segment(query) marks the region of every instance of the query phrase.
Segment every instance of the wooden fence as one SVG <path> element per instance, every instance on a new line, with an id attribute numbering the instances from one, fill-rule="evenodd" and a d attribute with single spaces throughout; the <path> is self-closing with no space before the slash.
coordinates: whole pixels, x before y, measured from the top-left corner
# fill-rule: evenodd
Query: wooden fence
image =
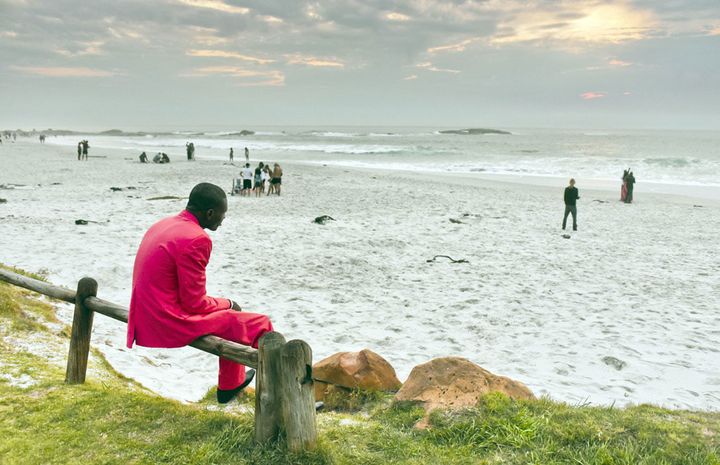
<path id="1" fill-rule="evenodd" d="M 294 451 L 313 449 L 316 443 L 315 405 L 312 372 L 312 352 L 308 344 L 301 340 L 286 341 L 280 333 L 270 332 L 262 336 L 257 350 L 209 334 L 194 341 L 190 345 L 201 350 L 256 369 L 255 438 L 256 443 L 264 443 L 278 439 L 286 441 L 288 449 Z M 93 278 L 81 278 L 75 291 L 0 269 L 0 280 L 75 305 L 65 382 L 69 384 L 80 384 L 85 382 L 94 312 L 99 313 L 125 323 L 128 321 L 128 309 L 97 297 L 98 284 Z"/>

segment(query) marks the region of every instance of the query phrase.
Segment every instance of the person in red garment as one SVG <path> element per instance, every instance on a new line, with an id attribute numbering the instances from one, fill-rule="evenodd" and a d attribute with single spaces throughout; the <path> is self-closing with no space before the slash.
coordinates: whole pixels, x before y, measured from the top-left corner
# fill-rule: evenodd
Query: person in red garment
<path id="1" fill-rule="evenodd" d="M 149 229 L 143 238 L 135 259 L 126 345 L 131 348 L 134 342 L 143 347 L 168 348 L 181 347 L 204 335 L 212 335 L 257 348 L 260 337 L 273 329 L 270 319 L 262 314 L 243 312 L 238 304 L 229 299 L 209 297 L 206 293 L 206 269 L 212 249 L 212 242 L 205 229 L 215 231 L 221 225 L 227 210 L 227 197 L 220 187 L 205 182 L 193 187 L 185 210 L 177 215 L 160 220 Z M 217 396 L 218 402 L 227 403 L 249 384 L 256 372 L 251 369 L 245 372 L 245 366 L 220 357 Z"/>

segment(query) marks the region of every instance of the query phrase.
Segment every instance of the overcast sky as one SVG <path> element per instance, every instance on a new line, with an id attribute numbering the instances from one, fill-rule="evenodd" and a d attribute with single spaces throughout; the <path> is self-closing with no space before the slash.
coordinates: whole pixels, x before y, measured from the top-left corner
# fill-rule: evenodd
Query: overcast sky
<path id="1" fill-rule="evenodd" d="M 720 129 L 720 0 L 633 0 L 621 1 L 489 0 L 485 1 L 437 0 L 340 0 L 315 2 L 268 0 L 0 0 L 0 128 L 136 129 L 253 128 L 270 125 L 357 125 L 497 127 L 675 128 Z"/>

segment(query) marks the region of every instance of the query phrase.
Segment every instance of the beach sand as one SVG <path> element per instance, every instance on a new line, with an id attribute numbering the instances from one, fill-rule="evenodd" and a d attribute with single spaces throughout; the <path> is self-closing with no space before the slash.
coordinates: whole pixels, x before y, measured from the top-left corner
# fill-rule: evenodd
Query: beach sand
<path id="1" fill-rule="evenodd" d="M 305 339 L 313 348 L 315 361 L 337 352 L 369 348 L 389 360 L 403 381 L 414 366 L 438 356 L 462 356 L 496 373 L 524 381 L 535 393 L 566 401 L 599 404 L 653 403 L 673 407 L 720 410 L 720 312 L 720 262 L 716 251 L 720 209 L 717 200 L 645 192 L 639 182 L 632 206 L 618 202 L 619 188 L 591 184 L 597 190 L 588 190 L 579 178 L 579 232 L 561 231 L 563 179 L 553 186 L 534 180 L 424 174 L 285 163 L 282 197 L 230 197 L 226 223 L 211 236 L 215 246 L 208 270 L 208 293 L 238 300 L 247 310 L 268 313 L 285 337 Z M 129 302 L 133 256 L 146 229 L 158 219 L 182 211 L 185 200 L 147 200 L 159 196 L 186 197 L 194 184 L 207 180 L 229 190 L 233 176 L 239 169 L 216 159 L 188 162 L 176 155 L 170 165 L 140 165 L 135 151 L 91 149 L 89 162 L 77 162 L 73 148 L 22 142 L 0 146 L 0 197 L 8 200 L 0 206 L 0 261 L 34 271 L 46 269 L 51 282 L 73 288 L 83 275 L 98 279 L 100 297 L 126 306 Z M 199 399 L 216 381 L 217 358 L 191 349 L 125 349 L 125 325 L 97 316 L 92 343 L 101 349 L 115 368 L 165 396 L 189 401 Z M 470 263 L 428 262 L 434 255 L 447 255 Z M 320 226 L 312 220 L 323 214 L 336 219 Z M 60 305 L 62 317 L 69 322 L 71 306 Z M 83 226 L 73 223 L 77 219 L 97 221 Z"/>

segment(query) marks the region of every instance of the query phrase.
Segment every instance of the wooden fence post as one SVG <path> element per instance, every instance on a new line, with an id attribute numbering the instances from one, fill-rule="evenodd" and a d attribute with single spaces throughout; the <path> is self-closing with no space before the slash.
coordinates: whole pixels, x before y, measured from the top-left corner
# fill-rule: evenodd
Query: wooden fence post
<path id="1" fill-rule="evenodd" d="M 317 436 L 315 418 L 315 401 L 312 374 L 312 352 L 310 346 L 302 340 L 291 340 L 282 349 L 280 373 L 282 377 L 281 384 L 282 426 L 286 434 L 288 449 L 294 452 L 305 450 L 310 450 L 315 448 Z"/>
<path id="2" fill-rule="evenodd" d="M 267 333 L 260 338 L 258 346 L 258 362 L 256 380 L 255 425 L 255 442 L 260 443 L 265 443 L 276 439 L 280 432 L 282 416 L 279 392 L 281 388 L 280 357 L 282 348 L 285 344 L 285 338 L 279 333 L 273 331 Z"/>
<path id="3" fill-rule="evenodd" d="M 94 313 L 85 307 L 84 302 L 87 297 L 97 295 L 98 283 L 92 278 L 86 277 L 81 279 L 78 283 L 75 301 L 75 305 L 65 382 L 69 384 L 80 384 L 84 383 L 86 375 L 90 343 L 93 319 Z"/>

